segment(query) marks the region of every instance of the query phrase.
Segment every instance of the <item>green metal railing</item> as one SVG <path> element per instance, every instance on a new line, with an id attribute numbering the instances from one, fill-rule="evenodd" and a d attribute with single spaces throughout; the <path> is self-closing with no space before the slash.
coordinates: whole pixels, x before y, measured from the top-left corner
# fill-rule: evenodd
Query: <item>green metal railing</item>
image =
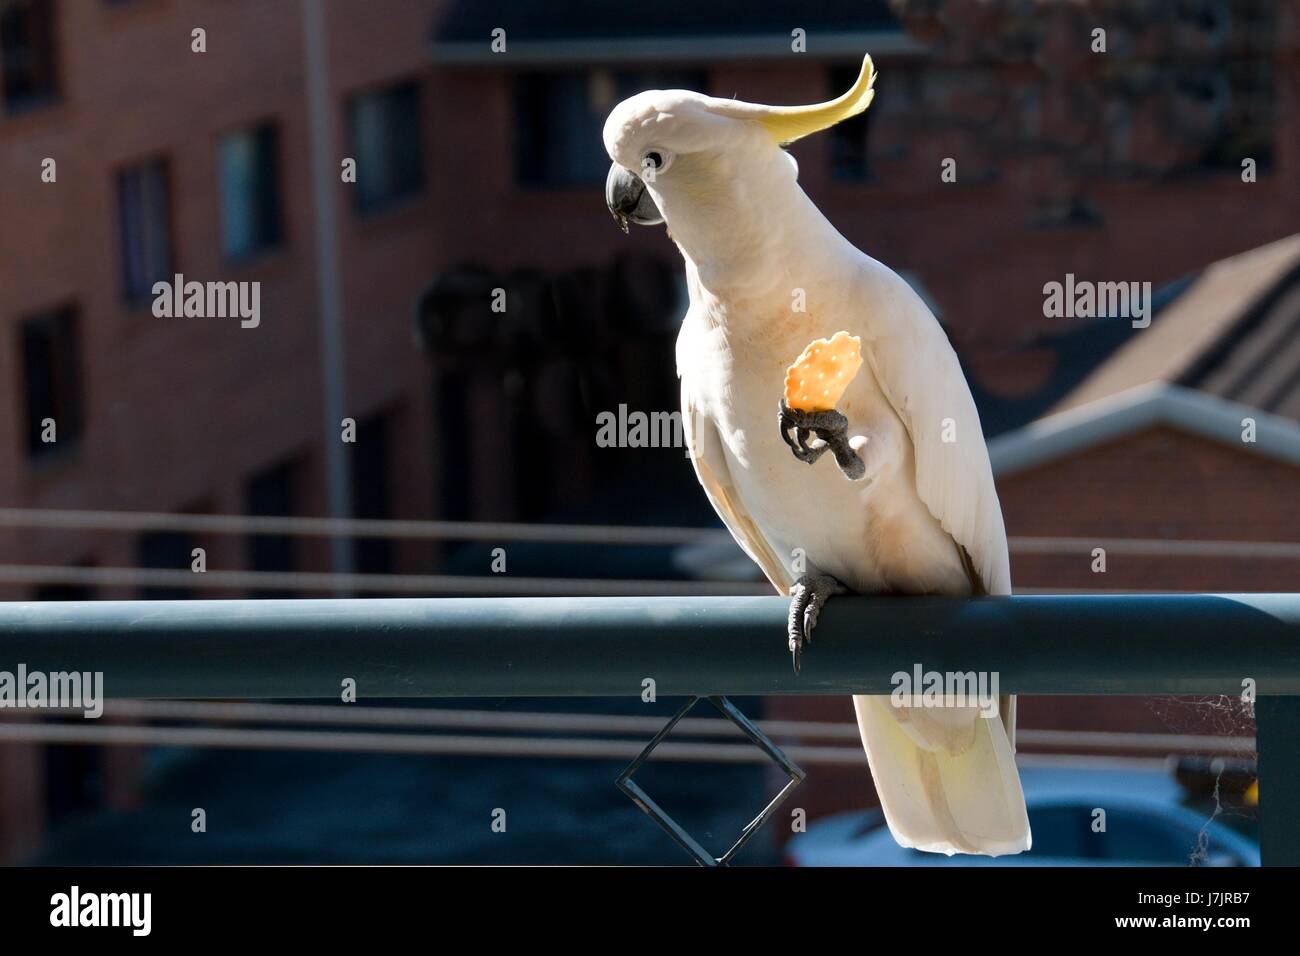
<path id="1" fill-rule="evenodd" d="M 1261 840 L 1265 863 L 1300 865 L 1300 594 L 1232 595 L 1085 595 L 966 599 L 839 597 L 828 604 L 798 676 L 792 673 L 785 637 L 786 600 L 779 597 L 543 598 L 27 603 L 0 604 L 0 670 L 101 671 L 109 698 L 334 698 L 349 678 L 361 697 L 510 697 L 641 696 L 650 679 L 658 696 L 890 693 L 892 675 L 920 664 L 927 670 L 997 672 L 1002 693 L 1047 694 L 1255 695 L 1261 802 Z"/>

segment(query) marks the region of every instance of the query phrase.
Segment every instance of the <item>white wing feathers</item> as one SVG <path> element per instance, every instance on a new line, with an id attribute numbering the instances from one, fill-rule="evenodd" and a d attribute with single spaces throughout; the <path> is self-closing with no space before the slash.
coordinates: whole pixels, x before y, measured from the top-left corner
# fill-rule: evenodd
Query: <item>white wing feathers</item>
<path id="1" fill-rule="evenodd" d="M 978 413 L 955 352 L 942 330 L 919 296 L 900 278 L 872 261 L 874 274 L 869 277 L 873 335 L 863 354 L 885 395 L 907 429 L 913 445 L 917 494 L 956 543 L 965 549 L 987 594 L 1010 595 L 1011 587 L 1005 529 Z M 1030 848 L 1031 836 L 1014 756 L 1015 698 L 1005 694 L 1000 700 L 1001 720 L 974 719 L 975 739 L 970 749 L 955 753 L 918 744 L 904 732 L 885 698 L 854 696 L 860 731 L 890 830 L 901 845 L 942 853 L 1014 854 Z"/>
<path id="2" fill-rule="evenodd" d="M 872 308 L 880 311 L 872 316 L 870 340 L 863 349 L 864 357 L 888 399 L 909 432 L 914 450 L 917 493 L 937 520 L 970 557 L 987 593 L 1004 595 L 1012 593 L 1005 529 L 978 414 L 954 349 L 922 300 L 902 279 L 889 272 L 892 282 L 882 282 L 879 274 L 870 275 Z"/>
<path id="3" fill-rule="evenodd" d="M 733 486 L 724 450 L 715 424 L 699 412 L 690 395 L 686 380 L 682 378 L 683 431 L 697 476 L 711 503 L 733 537 L 781 594 L 788 594 L 793 581 L 744 506 Z"/>

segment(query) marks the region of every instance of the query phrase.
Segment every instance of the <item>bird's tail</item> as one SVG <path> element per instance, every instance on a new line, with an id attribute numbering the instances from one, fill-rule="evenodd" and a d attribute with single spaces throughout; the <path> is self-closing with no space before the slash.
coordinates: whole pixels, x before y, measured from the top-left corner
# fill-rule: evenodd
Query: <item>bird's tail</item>
<path id="1" fill-rule="evenodd" d="M 1008 725 L 1014 734 L 1014 698 L 1002 697 L 1001 714 L 984 718 L 977 707 L 922 708 L 896 706 L 889 696 L 857 696 L 853 697 L 860 733 L 887 824 L 899 845 L 929 852 L 996 855 L 1020 853 L 1031 846 L 1030 830 Z"/>

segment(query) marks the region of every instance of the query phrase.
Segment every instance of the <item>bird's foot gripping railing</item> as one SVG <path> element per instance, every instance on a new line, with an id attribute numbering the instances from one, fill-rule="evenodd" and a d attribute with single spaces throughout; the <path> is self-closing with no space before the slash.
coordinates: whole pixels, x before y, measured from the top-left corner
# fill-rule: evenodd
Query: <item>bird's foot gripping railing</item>
<path id="1" fill-rule="evenodd" d="M 35 603 L 0 604 L 0 671 L 100 672 L 106 697 L 183 699 L 338 698 L 341 684 L 353 686 L 360 697 L 639 697 L 651 681 L 658 696 L 708 697 L 789 772 L 792 781 L 720 859 L 712 857 L 663 814 L 655 818 L 702 863 L 726 862 L 774 810 L 798 772 L 723 696 L 890 694 L 895 674 L 926 670 L 996 674 L 1000 693 L 1229 695 L 1254 700 L 1257 721 L 1261 846 L 1266 865 L 1300 865 L 1300 594 L 1164 595 L 1037 596 L 973 599 L 840 597 L 819 618 L 816 647 L 805 655 L 801 675 L 791 671 L 785 635 L 787 601 L 781 597 L 421 599 Z M 648 810 L 654 803 L 629 779 L 645 753 L 621 778 L 621 785 Z M 659 743 L 688 708 L 684 708 L 651 743 Z"/>

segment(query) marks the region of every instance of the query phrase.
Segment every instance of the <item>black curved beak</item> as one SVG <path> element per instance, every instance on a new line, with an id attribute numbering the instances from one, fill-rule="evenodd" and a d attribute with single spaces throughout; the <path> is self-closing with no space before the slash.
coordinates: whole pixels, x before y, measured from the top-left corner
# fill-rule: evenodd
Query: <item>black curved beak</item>
<path id="1" fill-rule="evenodd" d="M 654 225 L 664 222 L 663 218 L 650 193 L 641 179 L 616 163 L 611 166 L 606 183 L 606 200 L 608 209 L 622 230 L 627 234 L 629 221 L 640 225 Z"/>

